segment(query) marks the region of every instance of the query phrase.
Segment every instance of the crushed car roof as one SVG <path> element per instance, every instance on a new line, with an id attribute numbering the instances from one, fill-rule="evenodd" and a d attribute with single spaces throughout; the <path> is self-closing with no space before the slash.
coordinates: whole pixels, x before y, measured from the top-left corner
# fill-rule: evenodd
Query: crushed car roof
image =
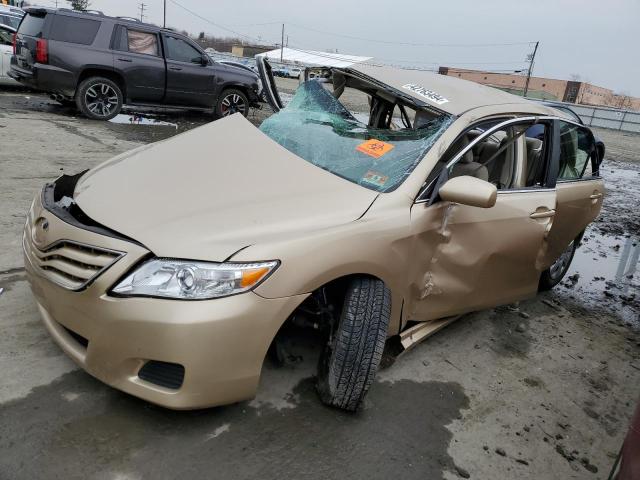
<path id="1" fill-rule="evenodd" d="M 349 69 L 371 78 L 428 105 L 454 115 L 458 115 L 475 108 L 492 105 L 512 105 L 511 110 L 520 110 L 533 113 L 548 114 L 552 110 L 524 98 L 490 87 L 473 82 L 431 72 L 420 70 L 401 69 L 387 66 L 380 66 L 364 63 L 354 63 Z"/>

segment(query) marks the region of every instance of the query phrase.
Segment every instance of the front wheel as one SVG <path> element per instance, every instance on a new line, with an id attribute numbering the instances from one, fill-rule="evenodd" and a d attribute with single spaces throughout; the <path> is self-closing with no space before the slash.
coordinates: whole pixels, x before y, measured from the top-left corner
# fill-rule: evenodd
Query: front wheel
<path id="1" fill-rule="evenodd" d="M 119 86 L 110 79 L 102 77 L 91 77 L 81 82 L 76 93 L 76 104 L 78 109 L 86 116 L 91 119 L 100 120 L 109 120 L 116 116 L 121 110 L 123 103 L 123 95 Z"/>
<path id="2" fill-rule="evenodd" d="M 217 117 L 225 117 L 237 113 L 241 113 L 245 118 L 248 114 L 249 108 L 249 101 L 245 93 L 236 89 L 229 89 L 222 92 L 215 109 Z"/>
<path id="3" fill-rule="evenodd" d="M 324 404 L 350 411 L 357 410 L 373 381 L 383 354 L 391 311 L 391 292 L 381 280 L 368 277 L 358 277 L 351 281 L 347 289 L 339 324 L 332 329 L 331 336 L 320 359 L 318 373 L 317 388 L 320 397 Z"/>
<path id="4" fill-rule="evenodd" d="M 550 290 L 558 284 L 563 278 L 567 272 L 570 266 L 576 250 L 578 242 L 574 239 L 567 247 L 555 262 L 546 270 L 542 273 L 539 284 L 539 291 L 546 291 Z"/>

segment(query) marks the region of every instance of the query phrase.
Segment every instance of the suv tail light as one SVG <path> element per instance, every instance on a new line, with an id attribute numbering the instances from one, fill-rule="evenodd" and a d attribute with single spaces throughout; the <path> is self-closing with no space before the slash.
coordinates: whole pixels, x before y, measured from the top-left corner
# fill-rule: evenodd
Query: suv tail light
<path id="1" fill-rule="evenodd" d="M 37 63 L 41 63 L 45 64 L 48 63 L 48 49 L 47 40 L 43 39 L 37 39 L 36 44 L 35 60 Z"/>
<path id="2" fill-rule="evenodd" d="M 13 52 L 14 56 L 17 52 L 16 51 L 17 37 L 17 33 L 14 33 L 13 35 L 12 42 Z"/>

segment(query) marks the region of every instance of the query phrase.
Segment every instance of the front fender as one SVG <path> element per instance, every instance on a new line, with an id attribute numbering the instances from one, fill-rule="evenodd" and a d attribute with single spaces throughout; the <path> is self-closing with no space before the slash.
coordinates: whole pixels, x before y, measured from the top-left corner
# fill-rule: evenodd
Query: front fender
<path id="1" fill-rule="evenodd" d="M 266 259 L 277 259 L 281 261 L 280 267 L 261 285 L 254 291 L 265 298 L 276 298 L 312 292 L 334 280 L 348 275 L 363 274 L 374 276 L 385 282 L 392 292 L 392 321 L 389 332 L 397 333 L 401 322 L 400 316 L 406 288 L 411 236 L 409 208 L 398 207 L 364 217 L 351 223 L 277 241 L 248 247 L 235 254 L 231 261 L 254 261 Z"/>

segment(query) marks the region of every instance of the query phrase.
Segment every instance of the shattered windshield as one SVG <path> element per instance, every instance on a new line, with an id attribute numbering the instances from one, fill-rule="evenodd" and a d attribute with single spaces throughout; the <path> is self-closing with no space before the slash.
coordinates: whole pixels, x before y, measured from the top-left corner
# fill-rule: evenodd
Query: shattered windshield
<path id="1" fill-rule="evenodd" d="M 450 123 L 450 117 L 442 115 L 417 128 L 395 130 L 372 128 L 359 121 L 328 91 L 317 81 L 311 80 L 302 84 L 286 107 L 263 122 L 260 128 L 265 134 L 296 155 L 317 166 L 364 187 L 381 192 L 391 191 L 403 182 Z"/>

